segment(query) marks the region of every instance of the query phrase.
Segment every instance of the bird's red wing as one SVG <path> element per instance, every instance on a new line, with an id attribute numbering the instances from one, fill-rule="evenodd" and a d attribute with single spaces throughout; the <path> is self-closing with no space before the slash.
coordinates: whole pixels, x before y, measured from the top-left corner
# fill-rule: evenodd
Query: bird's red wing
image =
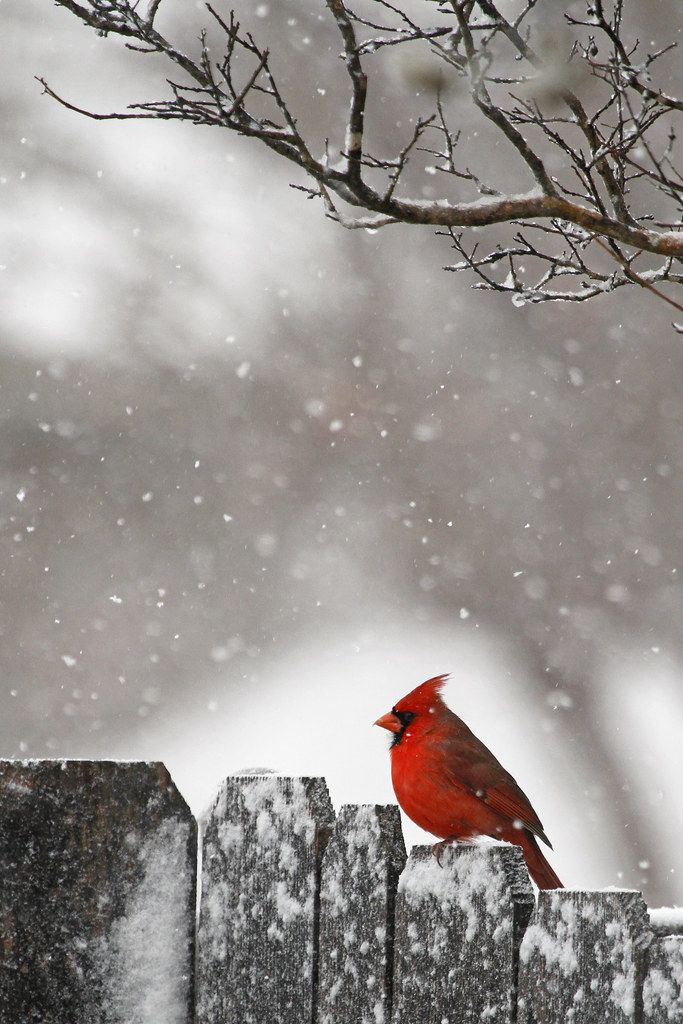
<path id="1" fill-rule="evenodd" d="M 511 775 L 506 771 L 487 747 L 466 727 L 457 738 L 449 738 L 440 744 L 444 757 L 441 769 L 450 777 L 452 784 L 466 787 L 475 796 L 494 810 L 511 821 L 517 821 L 553 849 L 544 832 L 542 824 L 526 796 Z"/>
<path id="2" fill-rule="evenodd" d="M 509 818 L 521 822 L 522 826 L 530 831 L 552 849 L 552 845 L 545 834 L 540 820 L 526 797 L 516 783 L 512 779 L 513 785 L 504 783 L 491 788 L 484 789 L 481 799 L 495 810 Z"/>

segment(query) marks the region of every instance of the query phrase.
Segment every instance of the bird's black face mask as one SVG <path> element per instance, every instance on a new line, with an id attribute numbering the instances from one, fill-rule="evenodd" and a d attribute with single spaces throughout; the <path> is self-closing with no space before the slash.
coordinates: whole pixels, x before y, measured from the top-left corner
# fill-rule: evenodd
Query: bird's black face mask
<path id="1" fill-rule="evenodd" d="M 401 724 L 401 730 L 395 733 L 391 744 L 391 748 L 397 746 L 401 741 L 407 729 L 416 716 L 412 711 L 397 711 L 396 709 L 392 709 L 392 714 L 398 719 Z"/>

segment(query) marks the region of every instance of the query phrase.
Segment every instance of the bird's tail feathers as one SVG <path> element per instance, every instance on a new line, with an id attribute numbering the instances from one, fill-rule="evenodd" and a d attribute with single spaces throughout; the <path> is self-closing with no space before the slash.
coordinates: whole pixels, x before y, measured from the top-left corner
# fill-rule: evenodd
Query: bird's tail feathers
<path id="1" fill-rule="evenodd" d="M 563 884 L 541 851 L 533 834 L 526 830 L 525 839 L 522 845 L 529 873 L 539 889 L 555 889 L 564 888 Z"/>

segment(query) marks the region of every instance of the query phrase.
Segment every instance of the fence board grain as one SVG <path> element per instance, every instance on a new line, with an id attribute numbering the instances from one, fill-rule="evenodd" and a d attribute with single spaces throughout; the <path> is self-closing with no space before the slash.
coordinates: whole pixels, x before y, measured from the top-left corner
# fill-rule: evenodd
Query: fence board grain
<path id="1" fill-rule="evenodd" d="M 648 965 L 643 988 L 643 1024 L 683 1024 L 683 935 L 671 935 L 658 938 L 653 942 L 648 951 Z"/>
<path id="2" fill-rule="evenodd" d="M 406 858 L 399 813 L 396 806 L 363 805 L 342 807 L 323 859 L 321 887 L 321 914 L 319 952 L 318 1024 L 337 1024 L 341 1021 L 352 1021 L 356 1024 L 384 1024 L 391 1019 L 391 996 L 393 965 L 393 920 L 396 889 Z"/>
<path id="3" fill-rule="evenodd" d="M 70 761 L 4 761 L 0 763 L 0 857 L 2 941 L 0 945 L 0 1020 L 9 1024 L 131 1024 L 156 1020 L 165 1024 L 191 1024 L 193 1009 L 193 940 L 195 905 L 196 824 L 162 764 Z"/>
<path id="4" fill-rule="evenodd" d="M 285 778 L 274 775 L 228 777 L 209 815 L 203 841 L 202 896 L 198 937 L 197 1024 L 304 1024 L 312 1019 L 317 977 L 314 952 L 317 935 L 320 860 L 335 819 L 323 778 Z"/>
<path id="5" fill-rule="evenodd" d="M 399 882 L 396 906 L 394 998 L 394 1024 L 478 1024 L 482 1019 L 497 1024 L 508 1024 L 514 1019 L 517 954 L 522 933 L 533 908 L 533 894 L 519 847 L 488 845 L 452 845 L 443 851 L 440 866 L 429 847 L 414 847 Z"/>
<path id="6" fill-rule="evenodd" d="M 653 938 L 641 893 L 628 891 L 589 892 L 556 890 L 549 892 L 540 892 L 538 904 L 522 942 L 519 984 L 519 1024 L 558 1024 L 565 1021 L 587 1022 L 609 1020 L 610 1024 L 635 1024 L 639 1022 L 646 951 Z"/>

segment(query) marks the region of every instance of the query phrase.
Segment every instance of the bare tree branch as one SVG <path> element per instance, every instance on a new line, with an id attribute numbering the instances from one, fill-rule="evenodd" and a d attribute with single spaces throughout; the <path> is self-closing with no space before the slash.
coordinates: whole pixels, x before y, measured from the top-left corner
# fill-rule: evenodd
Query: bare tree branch
<path id="1" fill-rule="evenodd" d="M 575 34 L 565 53 L 544 51 L 536 39 L 544 0 L 524 0 L 513 19 L 502 16 L 497 0 L 437 0 L 440 23 L 422 25 L 396 2 L 374 0 L 379 18 L 357 14 L 346 0 L 321 0 L 337 26 L 350 92 L 341 160 L 330 159 L 330 147 L 304 139 L 295 115 L 270 66 L 269 52 L 241 28 L 234 12 L 225 17 L 209 4 L 208 12 L 224 40 L 218 61 L 203 32 L 196 56 L 182 51 L 154 27 L 161 0 L 150 0 L 143 15 L 136 0 L 56 0 L 98 33 L 120 35 L 131 49 L 162 55 L 180 74 L 181 82 L 167 80 L 168 99 L 136 103 L 121 113 L 97 113 L 63 98 L 41 78 L 46 93 L 70 110 L 98 119 L 166 119 L 220 127 L 254 138 L 295 165 L 312 181 L 312 186 L 295 185 L 309 196 L 321 196 L 326 215 L 348 229 L 377 228 L 396 223 L 431 225 L 444 230 L 461 259 L 448 269 L 473 273 L 476 287 L 509 293 L 515 302 L 584 301 L 625 286 L 637 286 L 680 311 L 683 307 L 663 289 L 683 285 L 683 177 L 675 165 L 677 121 L 683 102 L 653 84 L 652 75 L 671 46 L 643 54 L 625 27 L 627 11 L 622 0 L 586 0 L 584 18 L 567 9 L 564 18 Z M 492 168 L 500 181 L 486 183 L 459 157 L 463 134 L 448 127 L 455 112 L 440 94 L 391 156 L 372 156 L 366 137 L 366 108 L 371 97 L 364 61 L 379 60 L 388 47 L 419 46 L 441 62 L 444 86 L 452 79 L 468 83 L 472 111 L 502 139 L 528 180 L 526 191 L 506 188 L 507 166 Z M 409 165 L 421 165 L 445 184 L 458 182 L 474 194 L 453 200 L 447 189 L 436 199 L 411 198 Z M 505 224 L 518 231 L 506 242 L 503 226 L 488 254 L 466 244 L 467 230 Z M 530 240 L 529 230 L 540 231 L 548 244 L 541 247 Z M 433 16 L 434 2 L 425 0 L 425 11 Z M 423 166 L 427 157 L 437 161 L 435 168 Z"/>
<path id="2" fill-rule="evenodd" d="M 367 78 L 363 70 L 358 50 L 358 46 L 351 16 L 345 6 L 343 0 L 325 0 L 336 21 L 344 44 L 344 59 L 351 82 L 352 92 L 348 118 L 344 151 L 347 163 L 349 181 L 355 189 L 362 188 L 361 167 L 365 107 L 367 92 Z"/>

